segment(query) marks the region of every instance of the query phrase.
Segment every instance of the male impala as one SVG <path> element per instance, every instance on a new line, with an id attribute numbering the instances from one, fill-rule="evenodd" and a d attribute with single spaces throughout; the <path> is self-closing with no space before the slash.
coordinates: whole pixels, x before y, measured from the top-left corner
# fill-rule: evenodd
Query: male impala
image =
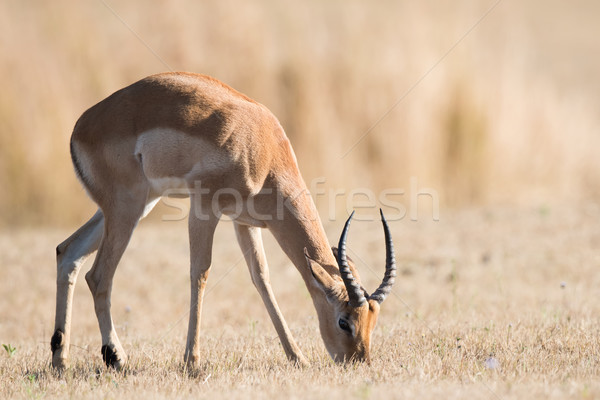
<path id="1" fill-rule="evenodd" d="M 296 363 L 307 364 L 280 311 L 270 285 L 269 274 L 261 237 L 261 228 L 268 228 L 301 274 L 312 298 L 318 316 L 321 336 L 333 360 L 369 360 L 371 335 L 377 319 L 381 303 L 390 291 L 395 278 L 395 263 L 390 233 L 382 213 L 387 256 L 385 277 L 379 287 L 370 297 L 361 285 L 354 266 L 346 257 L 345 243 L 350 217 L 346 223 L 337 249 L 330 247 L 314 205 L 299 171 L 292 148 L 279 122 L 267 108 L 213 78 L 189 73 L 163 73 L 145 78 L 113 94 L 85 112 L 76 123 L 71 140 L 71 156 L 78 177 L 99 209 L 89 221 L 57 247 L 57 297 L 55 331 L 51 341 L 53 367 L 63 368 L 67 365 L 70 339 L 72 301 L 75 282 L 81 265 L 92 252 L 98 250 L 94 265 L 85 277 L 92 294 L 102 337 L 102 356 L 107 365 L 119 368 L 126 364 L 126 355 L 118 339 L 111 316 L 111 292 L 114 273 L 136 225 L 154 206 L 164 191 L 170 188 L 188 188 L 191 201 L 189 224 L 191 267 L 191 302 L 188 334 L 184 360 L 191 365 L 197 364 L 200 356 L 200 318 L 204 292 L 211 263 L 214 230 L 222 214 L 233 216 L 238 241 L 246 259 L 253 281 L 268 311 L 288 358 Z M 215 204 L 215 193 L 224 188 L 238 196 L 219 196 Z M 200 184 L 203 190 L 194 190 Z"/>

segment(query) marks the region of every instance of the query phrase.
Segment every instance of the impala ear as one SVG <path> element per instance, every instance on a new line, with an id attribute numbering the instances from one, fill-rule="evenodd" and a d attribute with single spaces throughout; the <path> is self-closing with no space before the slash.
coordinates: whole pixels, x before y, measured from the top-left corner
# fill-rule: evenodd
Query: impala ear
<path id="1" fill-rule="evenodd" d="M 338 255 L 338 248 L 336 246 L 332 246 L 331 249 L 333 254 L 337 261 Z M 346 255 L 347 260 L 352 263 L 354 263 L 354 260 L 348 255 Z"/>
<path id="2" fill-rule="evenodd" d="M 330 293 L 332 288 L 334 287 L 335 283 L 329 274 L 325 271 L 321 265 L 310 257 L 306 248 L 304 248 L 304 254 L 309 268 L 314 279 L 314 284 L 318 287 L 324 292 L 328 295 Z"/>

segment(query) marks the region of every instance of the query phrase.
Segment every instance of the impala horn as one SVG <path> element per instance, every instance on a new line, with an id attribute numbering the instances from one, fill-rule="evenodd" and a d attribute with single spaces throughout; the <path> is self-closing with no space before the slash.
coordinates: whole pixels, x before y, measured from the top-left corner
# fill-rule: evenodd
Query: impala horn
<path id="1" fill-rule="evenodd" d="M 356 281 L 349 267 L 346 255 L 346 240 L 349 226 L 354 213 L 353 211 L 346 222 L 339 241 L 338 248 L 337 260 L 341 276 L 347 291 L 350 305 L 354 307 L 362 306 L 367 300 L 360 286 Z M 396 276 L 396 266 L 392 240 L 388 225 L 381 209 L 380 210 L 381 218 L 384 230 L 386 247 L 386 267 L 383 281 L 376 291 L 371 295 L 368 298 L 376 301 L 381 304 L 390 292 Z"/>
<path id="2" fill-rule="evenodd" d="M 346 288 L 349 298 L 350 305 L 354 307 L 359 307 L 366 303 L 366 299 L 360 286 L 356 281 L 348 265 L 346 254 L 346 240 L 349 227 L 352 218 L 354 214 L 354 210 L 346 222 L 339 240 L 338 248 L 337 261 L 342 279 Z"/>
<path id="3" fill-rule="evenodd" d="M 369 296 L 369 299 L 372 299 L 376 301 L 380 304 L 384 301 L 387 296 L 391 291 L 392 285 L 394 284 L 396 275 L 396 267 L 395 258 L 392 239 L 387 222 L 380 208 L 380 214 L 385 236 L 386 252 L 386 265 L 384 277 L 382 283 L 374 293 Z"/>

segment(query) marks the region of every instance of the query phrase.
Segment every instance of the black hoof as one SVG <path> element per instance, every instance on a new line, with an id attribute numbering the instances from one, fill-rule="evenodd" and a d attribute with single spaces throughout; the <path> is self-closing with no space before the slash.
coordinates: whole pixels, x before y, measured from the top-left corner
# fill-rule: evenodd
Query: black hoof
<path id="1" fill-rule="evenodd" d="M 53 354 L 58 350 L 63 347 L 64 341 L 64 333 L 60 330 L 56 330 L 51 339 L 51 350 Z"/>
<path id="2" fill-rule="evenodd" d="M 108 367 L 117 367 L 118 360 L 117 355 L 113 348 L 106 345 L 103 345 L 101 349 L 102 356 L 104 361 Z"/>

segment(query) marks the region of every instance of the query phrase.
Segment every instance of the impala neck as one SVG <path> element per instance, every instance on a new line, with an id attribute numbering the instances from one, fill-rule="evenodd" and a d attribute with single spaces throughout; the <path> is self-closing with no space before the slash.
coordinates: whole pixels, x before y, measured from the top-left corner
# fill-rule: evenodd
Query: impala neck
<path id="1" fill-rule="evenodd" d="M 284 218 L 278 218 L 271 223 L 269 227 L 272 233 L 286 254 L 294 264 L 300 273 L 314 301 L 319 300 L 323 297 L 323 292 L 315 286 L 313 277 L 304 254 L 304 248 L 308 249 L 308 254 L 316 261 L 331 275 L 339 275 L 339 270 L 314 203 L 307 189 L 305 188 L 301 195 L 295 194 L 284 195 L 285 203 L 282 214 L 279 215 Z"/>

